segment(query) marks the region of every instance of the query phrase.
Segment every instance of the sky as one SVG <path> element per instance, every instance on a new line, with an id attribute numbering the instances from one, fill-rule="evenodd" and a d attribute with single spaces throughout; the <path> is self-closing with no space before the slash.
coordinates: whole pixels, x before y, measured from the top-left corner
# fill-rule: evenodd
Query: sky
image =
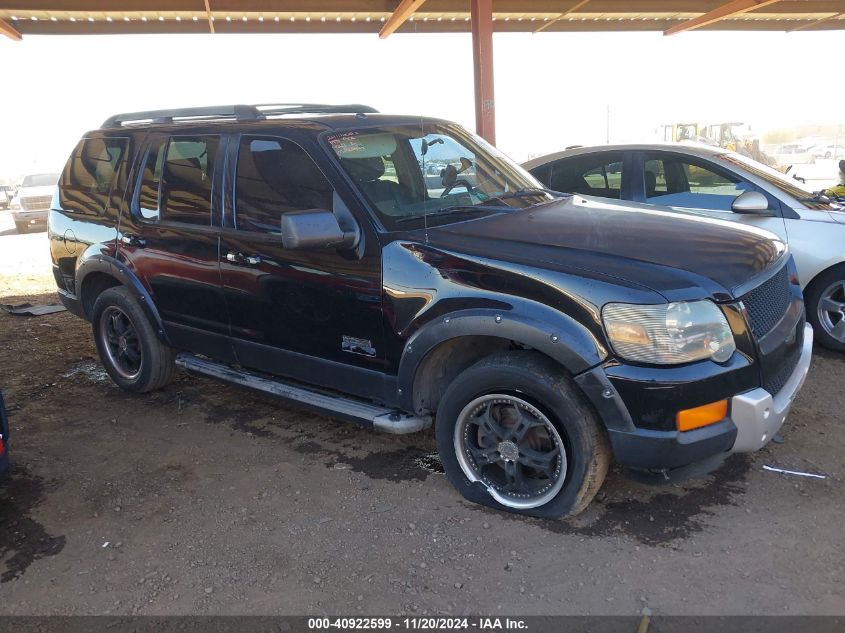
<path id="1" fill-rule="evenodd" d="M 36 171 L 59 171 L 78 138 L 113 113 L 159 108 L 236 103 L 291 102 L 364 103 L 383 112 L 437 116 L 474 128 L 472 56 L 470 34 L 396 34 L 383 41 L 375 35 L 261 35 L 26 36 L 20 43 L 0 37 L 0 68 L 4 69 L 0 97 L 0 181 Z M 656 33 L 502 33 L 494 35 L 494 52 L 498 148 L 518 161 L 576 144 L 604 143 L 608 134 L 612 143 L 653 139 L 660 123 L 742 121 L 759 130 L 807 124 L 845 123 L 842 81 L 843 32 L 752 33 L 692 32 L 669 37 Z"/>

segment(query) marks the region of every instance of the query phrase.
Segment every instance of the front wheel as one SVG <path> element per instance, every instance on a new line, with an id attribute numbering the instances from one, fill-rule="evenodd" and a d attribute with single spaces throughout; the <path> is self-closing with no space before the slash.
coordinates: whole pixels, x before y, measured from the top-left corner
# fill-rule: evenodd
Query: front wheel
<path id="1" fill-rule="evenodd" d="M 610 463 L 610 450 L 606 433 L 570 379 L 557 364 L 535 352 L 516 351 L 493 355 L 468 368 L 454 380 L 439 404 L 436 423 L 437 446 L 447 475 L 455 487 L 469 500 L 495 508 L 538 517 L 556 518 L 578 514 L 586 507 L 601 487 Z"/>
<path id="2" fill-rule="evenodd" d="M 175 372 L 175 351 L 159 340 L 149 320 L 138 302 L 126 287 L 111 287 L 100 294 L 94 305 L 92 323 L 95 342 L 103 365 L 115 383 L 126 391 L 135 392 L 148 392 L 166 385 L 173 379 Z"/>
<path id="3" fill-rule="evenodd" d="M 845 352 L 845 263 L 835 266 L 821 274 L 810 284 L 805 293 L 806 310 L 808 319 L 813 326 L 816 339 L 821 345 L 834 351 Z"/>

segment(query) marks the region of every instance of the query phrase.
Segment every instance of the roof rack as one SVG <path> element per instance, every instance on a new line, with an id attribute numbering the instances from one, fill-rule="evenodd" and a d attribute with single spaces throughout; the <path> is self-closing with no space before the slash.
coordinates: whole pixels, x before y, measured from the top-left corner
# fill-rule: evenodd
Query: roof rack
<path id="1" fill-rule="evenodd" d="M 143 111 L 117 114 L 110 117 L 102 124 L 102 128 L 118 127 L 128 123 L 140 124 L 145 123 L 171 123 L 175 120 L 234 119 L 238 121 L 252 121 L 264 119 L 268 116 L 285 114 L 338 113 L 361 114 L 379 112 L 372 107 L 360 104 L 329 105 L 325 104 L 303 104 L 275 104 L 231 105 L 196 107 L 176 109 Z"/>

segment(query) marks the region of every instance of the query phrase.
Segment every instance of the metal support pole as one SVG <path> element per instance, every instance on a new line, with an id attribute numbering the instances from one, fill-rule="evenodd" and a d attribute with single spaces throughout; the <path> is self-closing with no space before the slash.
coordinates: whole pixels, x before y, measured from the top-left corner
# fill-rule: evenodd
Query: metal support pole
<path id="1" fill-rule="evenodd" d="M 495 110 L 493 74 L 493 39 L 492 0 L 471 0 L 471 17 L 475 94 L 476 131 L 482 138 L 495 145 Z"/>

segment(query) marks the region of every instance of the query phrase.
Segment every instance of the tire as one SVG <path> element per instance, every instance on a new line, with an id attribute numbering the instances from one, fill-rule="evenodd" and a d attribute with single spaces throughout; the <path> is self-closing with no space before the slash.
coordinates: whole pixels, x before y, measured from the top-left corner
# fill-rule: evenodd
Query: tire
<path id="1" fill-rule="evenodd" d="M 17 233 L 20 234 L 28 233 L 28 224 L 26 223 L 15 222 L 15 225 Z"/>
<path id="2" fill-rule="evenodd" d="M 515 351 L 495 354 L 466 369 L 449 386 L 438 407 L 435 432 L 438 450 L 448 479 L 467 500 L 497 509 L 541 518 L 559 518 L 573 516 L 584 510 L 601 487 L 610 463 L 611 453 L 606 432 L 570 377 L 557 364 L 536 352 Z"/>
<path id="3" fill-rule="evenodd" d="M 818 275 L 805 291 L 805 301 L 807 317 L 814 329 L 815 340 L 824 347 L 833 351 L 845 352 L 845 264 L 839 264 Z"/>
<path id="4" fill-rule="evenodd" d="M 104 290 L 95 301 L 92 318 L 93 335 L 102 364 L 115 383 L 126 391 L 139 393 L 148 392 L 162 387 L 172 381 L 175 374 L 175 350 L 160 342 L 152 325 L 138 302 L 127 288 L 119 286 Z"/>

